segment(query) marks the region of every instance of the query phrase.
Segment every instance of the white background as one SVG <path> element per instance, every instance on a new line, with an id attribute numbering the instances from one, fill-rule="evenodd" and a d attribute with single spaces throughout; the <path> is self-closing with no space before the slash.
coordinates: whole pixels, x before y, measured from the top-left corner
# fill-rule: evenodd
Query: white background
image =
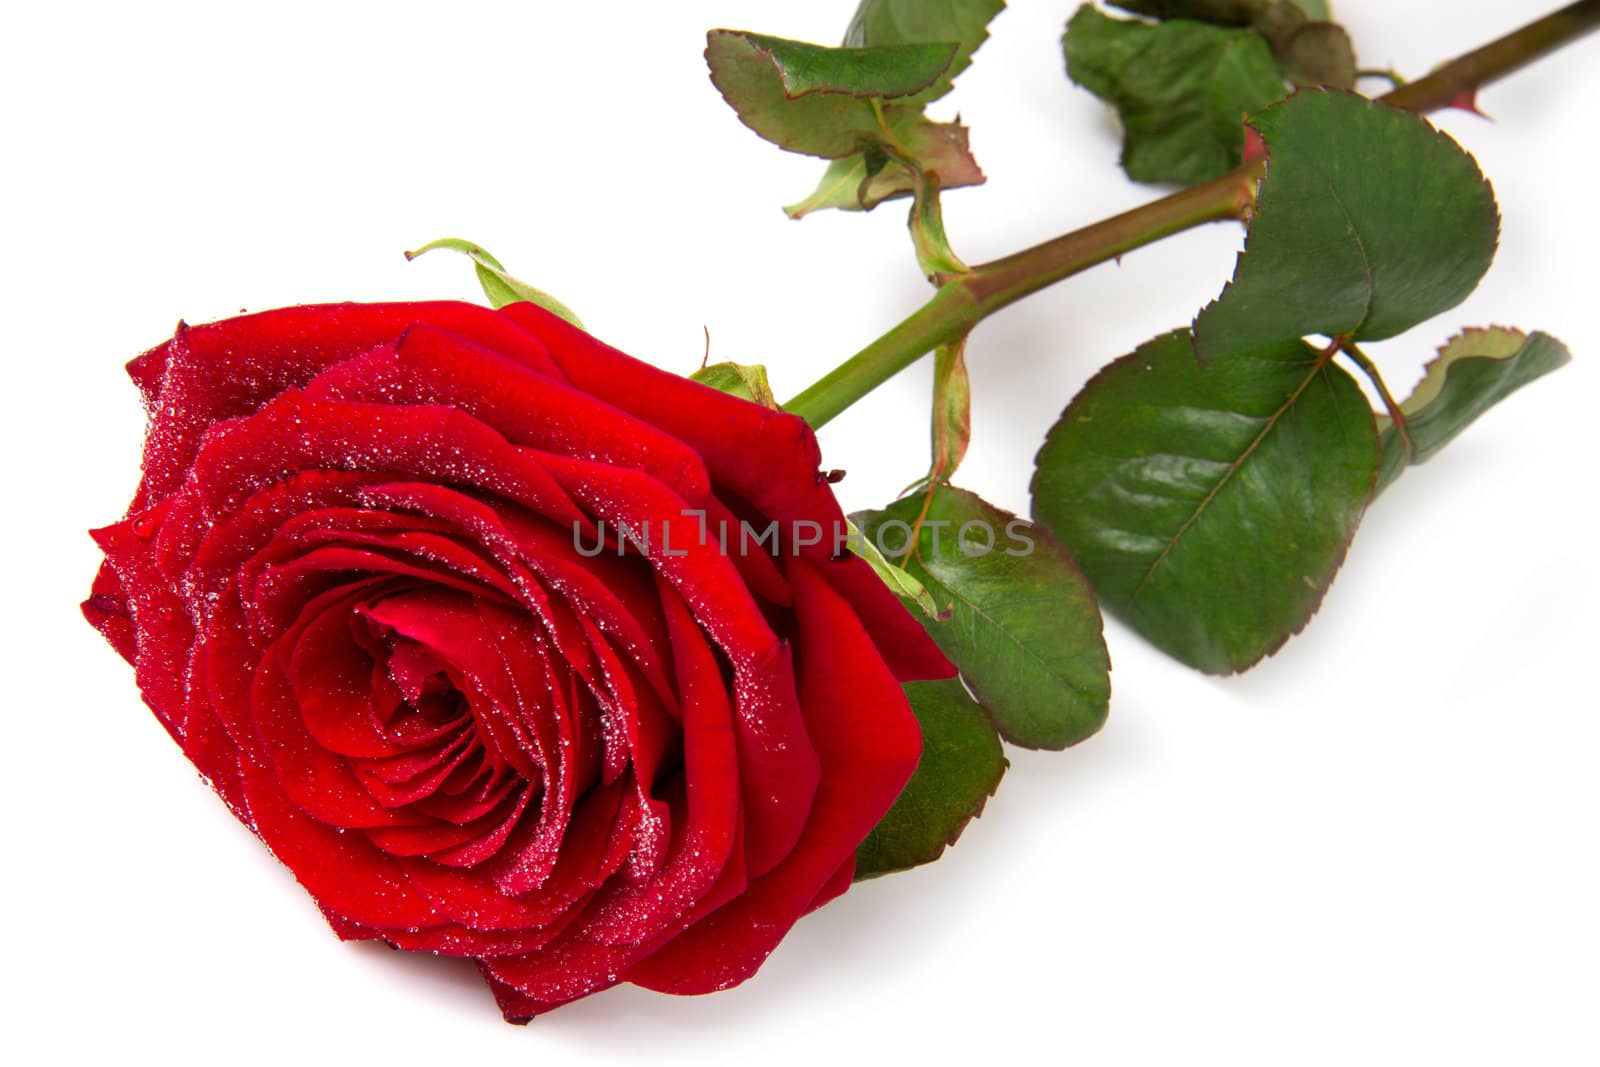
<path id="1" fill-rule="evenodd" d="M 825 42 L 839 37 L 854 0 L 706 0 L 668 4 L 13 5 L 2 19 L 4 430 L 5 877 L 4 1037 L 37 1063 L 146 1052 L 167 1062 L 798 1063 L 1041 1057 L 1086 1064 L 1594 1063 L 1600 1055 L 1600 894 L 1594 434 L 1600 342 L 1595 280 L 1599 38 L 1483 94 L 1495 125 L 1457 112 L 1440 117 L 1495 179 L 1505 218 L 1500 262 L 1468 305 L 1375 352 L 1403 390 L 1432 346 L 1466 323 L 1546 328 L 1571 344 L 1578 363 L 1509 402 L 1375 506 L 1318 620 L 1282 654 L 1242 679 L 1212 680 L 1178 668 L 1113 621 L 1114 713 L 1103 735 L 1067 754 L 1017 752 L 998 796 L 943 863 L 861 886 L 800 926 L 753 981 L 724 995 L 679 1000 L 625 987 L 511 1029 L 468 965 L 338 943 L 293 880 L 209 793 L 137 698 L 129 670 L 77 615 L 98 558 L 84 530 L 119 516 L 135 484 L 143 415 L 120 365 L 174 326 L 301 301 L 478 296 L 466 261 L 441 253 L 408 266 L 400 250 L 446 234 L 474 239 L 578 309 L 598 335 L 663 367 L 693 370 L 709 327 L 713 358 L 765 363 L 787 397 L 923 301 L 898 205 L 789 223 L 777 207 L 808 192 L 822 165 L 762 144 L 733 118 L 704 77 L 702 32 L 718 24 Z M 1137 253 L 1005 311 L 973 338 L 974 447 L 959 482 L 1023 511 L 1032 454 L 1061 407 L 1095 367 L 1188 318 L 1227 278 L 1240 232 L 1220 225 Z M 1115 129 L 1099 104 L 1063 80 L 1058 39 L 1070 1 L 1017 0 L 937 116 L 963 115 L 990 183 L 946 198 L 951 238 L 968 261 L 980 262 L 1150 198 L 1117 173 Z M 928 376 L 923 366 L 884 388 L 822 434 L 847 507 L 878 506 L 923 469 Z M 1367 62 L 1416 74 L 1553 6 L 1499 1 L 1425 5 L 1348 0 L 1339 5 Z"/>

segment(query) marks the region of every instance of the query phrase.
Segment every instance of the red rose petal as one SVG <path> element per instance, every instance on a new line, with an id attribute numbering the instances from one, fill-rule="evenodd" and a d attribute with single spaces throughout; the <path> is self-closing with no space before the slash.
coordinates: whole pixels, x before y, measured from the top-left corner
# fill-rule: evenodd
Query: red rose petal
<path id="1" fill-rule="evenodd" d="M 920 731 L 897 681 L 879 658 L 850 606 L 808 562 L 797 560 L 791 565 L 800 647 L 811 651 L 799 664 L 801 695 L 810 733 L 822 762 L 823 776 L 804 834 L 793 852 L 774 871 L 752 881 L 748 891 L 628 970 L 626 980 L 657 990 L 678 993 L 706 992 L 734 985 L 751 975 L 815 898 L 825 893 L 862 840 L 888 810 L 914 770 L 920 755 Z M 875 709 L 870 718 L 855 713 L 861 706 Z"/>
<path id="2" fill-rule="evenodd" d="M 805 909 L 807 914 L 820 908 L 845 893 L 852 884 L 856 868 L 856 859 L 854 853 L 849 857 L 824 884 L 822 888 Z"/>
<path id="3" fill-rule="evenodd" d="M 287 664 L 288 650 L 282 643 L 267 652 L 255 674 L 250 700 L 265 755 L 271 760 L 284 793 L 305 813 L 333 827 L 355 828 L 413 822 L 417 817 L 377 804 L 346 761 L 316 744 L 305 728 L 295 698 Z"/>
<path id="4" fill-rule="evenodd" d="M 207 430 L 190 474 L 209 517 L 231 513 L 253 492 L 285 476 L 310 469 L 379 471 L 480 488 L 500 495 L 564 523 L 582 522 L 583 516 L 535 457 L 540 454 L 511 444 L 488 427 L 461 412 L 441 407 L 397 407 L 318 400 L 296 390 L 281 394 L 252 415 L 213 425 Z"/>
<path id="5" fill-rule="evenodd" d="M 819 774 L 815 755 L 791 687 L 788 651 L 781 645 L 728 559 L 714 546 L 685 539 L 678 555 L 652 555 L 650 562 L 680 592 L 700 623 L 733 662 L 745 797 L 748 861 L 756 874 L 766 870 L 789 852 L 803 827 Z M 546 461 L 552 473 L 580 501 L 606 521 L 639 530 L 680 523 L 685 503 L 657 482 L 637 472 L 619 470 L 553 456 Z"/>
<path id="6" fill-rule="evenodd" d="M 90 597 L 80 606 L 87 621 L 103 634 L 121 656 L 132 665 L 136 655 L 137 633 L 122 585 L 109 561 L 103 561 L 92 586 Z"/>
<path id="7" fill-rule="evenodd" d="M 602 631 L 613 637 L 647 676 L 660 697 L 671 698 L 662 659 L 668 644 L 648 570 L 630 562 L 601 556 L 586 560 L 577 553 L 571 532 L 559 532 L 538 518 L 511 508 L 497 509 L 453 489 L 420 483 L 397 483 L 366 489 L 362 498 L 374 506 L 410 509 L 447 520 L 474 534 L 504 564 L 513 559 L 566 599 L 577 612 L 592 618 Z"/>
<path id="8" fill-rule="evenodd" d="M 542 343 L 512 320 L 476 305 L 450 302 L 328 305 L 285 308 L 194 327 L 180 323 L 173 339 L 135 359 L 127 369 L 145 397 L 152 419 L 145 447 L 144 478 L 135 499 L 136 508 L 175 491 L 195 457 L 204 431 L 215 423 L 251 413 L 284 391 L 301 386 L 329 365 L 394 341 L 411 325 L 425 322 L 446 329 L 553 376 L 560 375 Z"/>
<path id="9" fill-rule="evenodd" d="M 408 404 L 436 404 L 461 409 L 496 430 L 511 442 L 561 454 L 585 456 L 607 464 L 640 469 L 661 480 L 689 499 L 698 500 L 710 493 L 709 477 L 700 456 L 669 434 L 558 380 L 535 372 L 459 336 L 421 324 L 407 330 L 395 349 L 383 349 L 333 366 L 306 386 L 311 395 L 358 402 L 390 402 L 390 397 L 403 396 Z"/>
<path id="10" fill-rule="evenodd" d="M 155 572 L 150 530 L 136 521 L 127 520 L 92 532 L 124 590 L 130 590 L 123 603 L 135 632 L 133 664 L 137 683 L 143 697 L 172 736 L 181 743 L 185 700 L 184 689 L 190 650 L 196 638 L 193 622 L 179 593 Z"/>
<path id="11" fill-rule="evenodd" d="M 264 841 L 320 904 L 361 925 L 386 928 L 418 928 L 439 923 L 439 913 L 406 879 L 395 860 L 384 855 L 358 834 L 344 834 L 305 815 L 288 802 L 271 773 L 248 758 L 240 758 L 241 780 L 248 810 Z"/>
<path id="12" fill-rule="evenodd" d="M 939 649 L 920 622 L 915 619 L 864 559 L 851 554 L 822 564 L 817 568 L 827 582 L 848 601 L 877 649 L 897 679 L 902 682 L 955 677 L 957 669 Z"/>
<path id="13" fill-rule="evenodd" d="M 302 880 L 340 936 L 477 958 L 509 1017 L 527 1016 L 623 980 L 682 992 L 722 987 L 750 975 L 798 916 L 848 887 L 856 845 L 892 802 L 915 763 L 919 735 L 894 678 L 949 676 L 952 668 L 862 561 L 835 556 L 845 527 L 806 424 L 635 362 L 535 308 L 429 304 L 296 308 L 190 329 L 129 365 L 152 411 L 145 476 L 128 518 L 99 534 L 108 559 L 83 612 L 132 663 L 147 699 L 220 794 Z M 616 525 L 651 523 L 658 544 L 644 549 L 617 536 Z"/>
<path id="14" fill-rule="evenodd" d="M 812 430 L 798 417 L 768 409 L 632 359 L 537 306 L 519 302 L 501 310 L 545 340 L 551 356 L 574 387 L 634 415 L 681 440 L 702 456 L 714 483 L 727 486 L 771 518 L 809 518 L 825 523 L 830 536 L 841 513 L 826 482 L 817 478 L 820 456 Z"/>

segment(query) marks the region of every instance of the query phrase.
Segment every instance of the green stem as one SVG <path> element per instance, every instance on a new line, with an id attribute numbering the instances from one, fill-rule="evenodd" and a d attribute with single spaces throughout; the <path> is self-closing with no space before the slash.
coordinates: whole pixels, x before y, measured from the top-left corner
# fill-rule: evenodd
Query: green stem
<path id="1" fill-rule="evenodd" d="M 1418 112 L 1427 112 L 1451 105 L 1463 95 L 1496 81 L 1600 28 L 1600 0 L 1579 0 L 1438 68 L 1425 77 L 1399 87 L 1380 98 L 1391 105 Z"/>
<path id="2" fill-rule="evenodd" d="M 1169 236 L 1213 222 L 1245 219 L 1253 209 L 1256 185 L 1264 172 L 1264 164 L 1259 160 L 1247 163 L 1228 174 L 1040 244 L 1019 253 L 972 268 L 970 287 L 977 293 L 984 316 L 1056 282 Z"/>
<path id="3" fill-rule="evenodd" d="M 1250 200 L 1258 169 L 1245 169 L 1054 239 L 1017 254 L 974 268 L 968 273 L 939 276 L 940 287 L 930 301 L 904 321 L 785 404 L 784 409 L 802 416 L 815 428 L 825 424 L 863 396 L 934 349 L 965 336 L 980 320 L 1041 288 L 1161 238 L 1209 222 L 1240 217 Z"/>
<path id="4" fill-rule="evenodd" d="M 940 288 L 926 305 L 783 405 L 818 428 L 928 352 L 964 336 L 984 318 L 1030 294 L 1101 263 L 1174 234 L 1217 221 L 1248 218 L 1264 165 L 1259 159 L 1244 164 L 1228 174 L 960 274 L 937 277 Z M 1600 0 L 1580 0 L 1380 97 L 1385 103 L 1424 113 L 1447 105 L 1600 27 Z"/>
<path id="5" fill-rule="evenodd" d="M 783 405 L 785 410 L 800 415 L 814 427 L 822 426 L 882 383 L 933 350 L 962 336 L 983 317 L 967 288 L 960 281 L 944 284 L 929 302 L 872 343 Z"/>

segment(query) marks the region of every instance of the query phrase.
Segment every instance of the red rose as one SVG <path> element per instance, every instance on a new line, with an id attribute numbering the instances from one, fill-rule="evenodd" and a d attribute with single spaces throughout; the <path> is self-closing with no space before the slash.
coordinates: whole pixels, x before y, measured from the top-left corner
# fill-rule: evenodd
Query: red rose
<path id="1" fill-rule="evenodd" d="M 341 936 L 477 959 L 507 1018 L 518 1021 L 622 981 L 680 994 L 721 990 L 749 977 L 798 918 L 849 887 L 857 845 L 890 806 L 918 762 L 920 735 L 898 683 L 953 671 L 866 564 L 832 543 L 843 521 L 805 423 L 634 361 L 529 303 L 494 311 L 457 303 L 295 307 L 191 328 L 128 365 L 151 413 L 141 483 L 125 520 L 95 532 L 107 558 L 83 611 L 132 665 L 146 702 L 227 804 L 299 878 Z"/>

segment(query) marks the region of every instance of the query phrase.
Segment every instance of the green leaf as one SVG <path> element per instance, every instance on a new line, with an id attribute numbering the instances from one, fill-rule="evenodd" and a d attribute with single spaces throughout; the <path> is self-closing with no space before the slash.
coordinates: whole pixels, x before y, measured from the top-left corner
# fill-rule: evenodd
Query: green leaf
<path id="1" fill-rule="evenodd" d="M 1295 339 L 1203 367 L 1195 360 L 1187 332 L 1177 331 L 1154 340 L 1099 372 L 1069 405 L 1039 453 L 1032 487 L 1034 516 L 1061 537 L 1094 583 L 1104 605 L 1169 654 L 1212 674 L 1242 671 L 1276 650 L 1314 615 L 1344 556 L 1373 490 L 1378 454 L 1372 411 L 1357 384 L 1324 354 Z"/>
<path id="2" fill-rule="evenodd" d="M 922 730 L 922 755 L 916 771 L 892 808 L 857 849 L 856 880 L 861 880 L 918 866 L 939 859 L 947 846 L 954 845 L 967 824 L 980 815 L 988 798 L 994 794 L 1008 765 L 992 722 L 956 679 L 908 684 L 904 688 Z"/>
<path id="3" fill-rule="evenodd" d="M 1301 86 L 1322 86 L 1341 89 L 1354 89 L 1357 77 L 1357 63 L 1353 45 L 1347 31 L 1342 26 L 1329 22 L 1303 22 L 1271 37 L 1274 53 L 1289 79 Z"/>
<path id="4" fill-rule="evenodd" d="M 1448 342 L 1425 368 L 1423 377 L 1401 408 L 1411 453 L 1389 417 L 1380 417 L 1378 424 L 1384 459 L 1380 489 L 1388 486 L 1409 465 L 1420 465 L 1433 457 L 1481 415 L 1525 385 L 1571 362 L 1570 351 L 1558 340 L 1539 331 L 1529 336 L 1517 330 L 1498 327 L 1466 330 Z"/>
<path id="5" fill-rule="evenodd" d="M 870 210 L 885 200 L 913 195 L 918 185 L 911 168 L 936 177 L 942 190 L 981 184 L 985 178 L 969 151 L 966 130 L 958 123 L 935 123 L 921 114 L 924 104 L 950 91 L 952 80 L 970 64 L 973 51 L 987 38 L 986 24 L 1003 8 L 1003 0 L 862 0 L 844 37 L 846 48 L 877 50 L 893 46 L 938 46 L 952 50 L 947 68 L 929 84 L 911 95 L 880 106 L 883 115 L 877 137 L 862 137 L 867 143 L 852 154 L 836 157 L 810 196 L 784 209 L 794 219 L 819 209 Z"/>
<path id="6" fill-rule="evenodd" d="M 1283 9 L 1292 9 L 1307 19 L 1325 21 L 1332 17 L 1327 0 L 1111 0 L 1113 6 L 1160 19 L 1183 18 L 1234 26 L 1252 25 Z"/>
<path id="7" fill-rule="evenodd" d="M 742 398 L 773 410 L 779 409 L 768 380 L 766 368 L 762 365 L 745 365 L 732 362 L 722 362 L 703 366 L 690 375 L 691 379 L 719 391 Z"/>
<path id="8" fill-rule="evenodd" d="M 1110 0 L 1111 6 L 1161 20 L 1176 19 L 1192 20 L 1231 26 L 1249 26 L 1268 5 L 1268 0 Z"/>
<path id="9" fill-rule="evenodd" d="M 885 121 L 901 154 L 915 162 L 925 174 L 934 174 L 944 189 L 982 184 L 985 178 L 969 151 L 967 130 L 958 123 L 936 123 L 911 110 L 894 105 L 883 107 Z M 832 161 L 815 191 L 803 200 L 785 207 L 785 212 L 795 220 L 818 209 L 869 210 L 888 199 L 911 196 L 916 190 L 916 180 L 906 166 L 879 155 L 877 169 L 870 169 L 865 151 Z"/>
<path id="10" fill-rule="evenodd" d="M 580 319 L 569 307 L 551 295 L 528 284 L 507 273 L 498 260 L 480 246 L 466 240 L 454 238 L 443 238 L 429 243 L 417 249 L 405 252 L 405 258 L 409 261 L 435 249 L 446 249 L 463 253 L 473 260 L 477 277 L 486 297 L 494 308 L 500 308 L 512 303 L 531 302 L 560 317 L 580 329 L 584 328 Z"/>
<path id="11" fill-rule="evenodd" d="M 1281 99 L 1287 91 L 1266 39 L 1252 29 L 1227 29 L 1188 20 L 1156 23 L 1109 18 L 1086 3 L 1070 21 L 1063 42 L 1070 77 L 1117 109 L 1124 131 L 1122 165 L 1130 177 L 1138 181 L 1199 183 L 1222 175 L 1240 163 L 1244 142 L 1243 117 Z"/>
<path id="12" fill-rule="evenodd" d="M 970 64 L 972 53 L 988 38 L 987 25 L 1004 7 L 1004 0 L 861 0 L 844 37 L 844 45 L 860 47 L 932 42 L 955 42 L 956 46 L 950 65 L 932 84 L 917 93 L 914 102 L 920 105 L 944 95 L 950 90 L 952 81 Z"/>
<path id="13" fill-rule="evenodd" d="M 1420 118 L 1395 108 L 1340 92 L 1302 91 L 1250 119 L 1265 141 L 1269 159 L 1255 213 L 1231 283 L 1194 321 L 1196 350 L 1202 359 L 1219 359 L 1315 334 L 1361 341 L 1388 338 L 1460 303 L 1475 287 L 1494 257 L 1499 219 L 1493 194 L 1471 157 Z"/>
<path id="14" fill-rule="evenodd" d="M 933 638 L 960 669 L 964 679 L 1007 739 L 1025 747 L 1059 749 L 1086 739 L 1099 729 L 1107 715 L 1110 687 L 1100 612 L 1087 582 L 1061 544 L 1046 531 L 959 489 L 942 486 L 901 500 L 884 510 L 856 516 L 868 538 L 897 560 L 908 549 L 915 529 L 917 552 L 902 564 L 950 614 L 944 620 L 924 622 Z"/>
<path id="15" fill-rule="evenodd" d="M 1114 6 L 1161 19 L 1195 20 L 1224 26 L 1250 26 L 1264 35 L 1284 73 L 1298 84 L 1350 89 L 1354 87 L 1357 67 L 1352 42 L 1344 28 L 1329 21 L 1329 6 L 1320 0 L 1115 0 Z"/>
<path id="16" fill-rule="evenodd" d="M 764 138 L 791 151 L 828 158 L 846 157 L 884 136 L 879 110 L 884 101 L 907 97 L 932 84 L 949 67 L 957 47 L 950 43 L 919 44 L 866 48 L 830 48 L 739 31 L 715 29 L 709 33 L 706 56 L 714 83 L 745 124 Z"/>
<path id="17" fill-rule="evenodd" d="M 847 519 L 847 542 L 852 551 L 867 561 L 877 575 L 902 601 L 916 606 L 927 619 L 941 619 L 941 611 L 932 596 L 921 582 L 907 571 L 889 561 L 871 539 L 863 535 L 855 523 Z"/>
<path id="18" fill-rule="evenodd" d="M 744 34 L 745 39 L 765 53 L 778 73 L 785 95 L 792 100 L 814 93 L 831 93 L 885 99 L 910 96 L 932 84 L 952 63 L 956 49 L 953 43 L 939 42 L 880 47 L 831 47 L 755 34 Z"/>

